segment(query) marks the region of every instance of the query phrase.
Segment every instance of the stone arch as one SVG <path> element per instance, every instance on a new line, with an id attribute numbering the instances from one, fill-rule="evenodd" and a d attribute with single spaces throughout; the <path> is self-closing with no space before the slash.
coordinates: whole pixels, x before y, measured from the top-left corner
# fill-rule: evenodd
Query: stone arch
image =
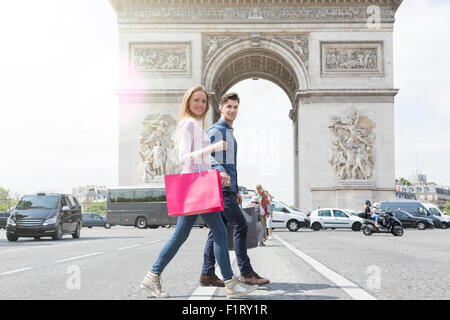
<path id="1" fill-rule="evenodd" d="M 289 115 L 293 123 L 293 132 L 294 194 L 297 195 L 299 191 L 298 167 L 299 159 L 298 122 L 297 113 L 300 102 L 300 91 L 307 91 L 310 87 L 308 68 L 308 55 L 309 49 L 308 34 L 292 35 L 268 35 L 264 36 L 256 35 L 233 37 L 222 36 L 225 41 L 217 50 L 204 48 L 203 54 L 204 58 L 204 66 L 202 78 L 202 82 L 210 94 L 213 105 L 218 106 L 220 97 L 232 86 L 243 80 L 256 77 L 270 81 L 276 84 L 286 93 L 290 100 L 292 109 Z M 218 108 L 212 108 L 212 120 L 216 121 L 220 116 Z M 292 45 L 301 36 L 305 45 L 299 48 Z"/>
<path id="2" fill-rule="evenodd" d="M 254 77 L 268 80 L 276 84 L 285 91 L 291 101 L 293 107 L 298 102 L 297 97 L 298 91 L 308 89 L 310 85 L 307 64 L 307 56 L 298 54 L 286 44 L 275 40 L 273 36 L 269 36 L 255 39 L 249 38 L 241 38 L 230 43 L 226 43 L 218 50 L 206 58 L 211 58 L 204 62 L 202 81 L 215 100 L 225 93 L 230 87 L 243 80 Z M 305 47 L 305 51 L 309 50 Z"/>

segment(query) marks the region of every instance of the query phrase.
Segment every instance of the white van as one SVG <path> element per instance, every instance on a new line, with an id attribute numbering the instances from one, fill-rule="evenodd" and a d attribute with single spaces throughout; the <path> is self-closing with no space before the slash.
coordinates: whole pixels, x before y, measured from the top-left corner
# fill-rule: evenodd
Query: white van
<path id="1" fill-rule="evenodd" d="M 431 214 L 437 217 L 441 220 L 443 229 L 448 229 L 446 228 L 450 227 L 450 217 L 448 216 L 439 209 L 439 207 L 433 204 L 427 203 L 422 203 Z"/>

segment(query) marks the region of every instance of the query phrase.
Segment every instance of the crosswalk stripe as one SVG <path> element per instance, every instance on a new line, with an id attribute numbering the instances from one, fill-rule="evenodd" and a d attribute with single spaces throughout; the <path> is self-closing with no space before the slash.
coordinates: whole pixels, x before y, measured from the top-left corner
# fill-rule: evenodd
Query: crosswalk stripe
<path id="1" fill-rule="evenodd" d="M 278 240 L 287 248 L 292 252 L 314 268 L 314 269 L 334 283 L 338 286 L 344 291 L 352 298 L 356 300 L 377 300 L 376 298 L 355 284 L 345 278 L 311 257 L 304 253 L 299 250 L 275 234 L 274 237 Z"/>

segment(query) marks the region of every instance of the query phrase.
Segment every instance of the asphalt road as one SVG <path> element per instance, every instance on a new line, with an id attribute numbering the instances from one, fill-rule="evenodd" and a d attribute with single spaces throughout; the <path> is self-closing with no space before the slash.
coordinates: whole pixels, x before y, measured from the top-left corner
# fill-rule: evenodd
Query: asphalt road
<path id="1" fill-rule="evenodd" d="M 247 300 L 290 300 L 407 299 L 450 299 L 450 230 L 428 230 L 422 231 L 407 229 L 404 236 L 399 238 L 387 234 L 367 237 L 361 233 L 348 230 L 328 230 L 317 232 L 303 229 L 298 232 L 274 230 L 274 239 L 266 242 L 267 246 L 250 249 L 249 254 L 254 270 L 261 275 L 270 279 L 271 283 L 247 296 Z M 174 228 L 165 228 L 141 230 L 131 227 L 114 227 L 108 230 L 101 228 L 83 229 L 79 240 L 66 235 L 62 241 L 44 239 L 21 238 L 18 242 L 8 242 L 4 230 L 0 230 L 0 300 L 21 299 L 155 299 L 139 289 L 140 284 L 165 242 L 173 232 Z M 170 299 L 225 299 L 225 289 L 198 287 L 204 246 L 208 229 L 193 228 L 189 238 L 162 274 L 163 287 L 170 295 Z M 234 252 L 230 252 L 235 275 L 239 274 L 235 259 Z"/>

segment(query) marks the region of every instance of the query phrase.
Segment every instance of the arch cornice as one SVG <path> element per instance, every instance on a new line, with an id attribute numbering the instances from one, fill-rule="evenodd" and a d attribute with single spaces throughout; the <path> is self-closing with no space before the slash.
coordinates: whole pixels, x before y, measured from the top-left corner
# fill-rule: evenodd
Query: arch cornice
<path id="1" fill-rule="evenodd" d="M 114 9 L 118 9 L 127 6 L 138 6 L 142 7 L 153 6 L 190 6 L 194 5 L 209 6 L 216 6 L 245 5 L 252 6 L 256 5 L 261 6 L 354 6 L 363 5 L 368 6 L 372 5 L 383 6 L 393 6 L 396 12 L 403 0 L 335 0 L 275 0 L 277 1 L 271 0 L 109 0 Z"/>
<path id="2" fill-rule="evenodd" d="M 340 22 L 364 22 L 370 15 L 366 8 L 374 5 L 380 8 L 381 22 L 394 23 L 395 13 L 403 0 L 266 0 L 109 0 L 118 15 L 119 23 L 156 23 L 160 22 L 173 23 L 215 23 L 222 21 L 227 23 L 236 22 L 259 23 L 269 21 L 279 21 L 296 23 L 333 21 Z"/>

